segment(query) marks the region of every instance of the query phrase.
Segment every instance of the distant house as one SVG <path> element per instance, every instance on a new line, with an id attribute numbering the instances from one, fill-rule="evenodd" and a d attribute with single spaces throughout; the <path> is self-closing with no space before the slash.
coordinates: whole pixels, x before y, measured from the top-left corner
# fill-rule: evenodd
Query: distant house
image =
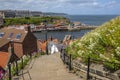
<path id="1" fill-rule="evenodd" d="M 8 52 L 9 43 L 12 42 L 12 47 L 13 45 L 15 55 L 19 58 L 20 58 L 24 55 L 32 55 L 33 52 L 37 52 L 37 39 L 32 33 L 29 26 L 22 28 L 16 28 L 12 27 L 2 28 L 0 31 L 0 51 L 7 52 Z"/>
<path id="2" fill-rule="evenodd" d="M 74 26 L 81 26 L 83 24 L 80 22 L 73 22 Z"/>
<path id="3" fill-rule="evenodd" d="M 4 18 L 10 18 L 15 17 L 15 12 L 11 10 L 0 10 L 0 15 Z"/>
<path id="4" fill-rule="evenodd" d="M 47 39 L 47 41 L 38 40 L 38 50 L 42 52 L 46 52 L 46 47 L 47 47 L 49 53 L 51 52 L 49 52 L 52 46 L 54 45 L 56 48 L 56 44 L 60 43 L 59 42 L 58 39 L 55 39 L 50 37 L 50 38 Z M 46 46 L 46 45 L 47 45 L 48 46 Z M 53 50 L 53 52 L 54 52 L 54 51 Z"/>
<path id="5" fill-rule="evenodd" d="M 3 25 L 4 22 L 2 17 L 0 17 L 0 26 Z"/>
<path id="6" fill-rule="evenodd" d="M 2 16 L 4 18 L 8 18 L 21 17 L 38 17 L 43 16 L 43 13 L 39 11 L 35 11 L 23 10 L 0 10 L 0 16 Z"/>

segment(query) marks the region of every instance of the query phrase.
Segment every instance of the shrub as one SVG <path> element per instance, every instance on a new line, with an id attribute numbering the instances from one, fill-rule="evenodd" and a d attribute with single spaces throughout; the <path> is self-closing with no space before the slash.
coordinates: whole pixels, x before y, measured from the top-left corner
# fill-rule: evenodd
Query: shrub
<path id="1" fill-rule="evenodd" d="M 98 59 L 98 61 L 101 60 L 106 61 L 103 65 L 107 67 L 107 68 L 111 70 L 115 70 L 119 69 L 120 63 L 120 17 L 117 17 L 117 18 L 110 20 L 112 21 L 107 22 L 104 24 L 100 26 L 94 30 L 84 35 L 82 38 L 77 40 L 73 42 L 66 48 L 67 52 L 68 53 L 73 54 L 71 55 L 75 57 L 73 58 L 77 58 L 81 57 L 85 63 L 87 60 L 87 59 L 89 56 L 97 62 Z M 115 66 L 112 64 L 116 64 Z M 113 63 L 110 63 L 111 62 Z"/>

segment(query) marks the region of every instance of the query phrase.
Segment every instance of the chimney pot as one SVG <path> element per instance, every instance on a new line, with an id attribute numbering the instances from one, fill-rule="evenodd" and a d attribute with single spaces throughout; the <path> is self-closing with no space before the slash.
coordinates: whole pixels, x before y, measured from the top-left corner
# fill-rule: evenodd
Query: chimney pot
<path id="1" fill-rule="evenodd" d="M 30 24 L 29 26 L 28 24 L 26 28 L 25 26 L 25 30 L 29 32 L 31 32 Z"/>

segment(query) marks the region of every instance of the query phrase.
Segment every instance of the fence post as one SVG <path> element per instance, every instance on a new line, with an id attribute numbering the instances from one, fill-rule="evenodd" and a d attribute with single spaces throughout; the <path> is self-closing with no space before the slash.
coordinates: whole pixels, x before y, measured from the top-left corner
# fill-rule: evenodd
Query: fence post
<path id="1" fill-rule="evenodd" d="M 69 71 L 73 70 L 72 69 L 71 60 L 71 55 L 70 53 L 69 60 Z"/>
<path id="2" fill-rule="evenodd" d="M 65 50 L 63 52 L 64 54 L 63 55 L 64 59 L 63 60 L 65 65 L 65 58 L 66 54 L 65 56 Z"/>
<path id="3" fill-rule="evenodd" d="M 90 78 L 89 71 L 90 73 L 90 57 L 88 57 L 88 61 L 87 70 L 87 80 L 91 79 Z"/>
<path id="4" fill-rule="evenodd" d="M 46 54 L 49 55 L 48 52 L 48 43 L 46 43 Z"/>
<path id="5" fill-rule="evenodd" d="M 16 73 L 18 77 L 18 64 L 17 60 L 15 61 L 16 65 Z"/>
<path id="6" fill-rule="evenodd" d="M 24 58 L 21 58 L 22 68 L 23 69 L 24 67 L 23 64 L 24 66 L 23 61 L 24 63 L 23 59 Z"/>
<path id="7" fill-rule="evenodd" d="M 11 68 L 11 63 L 8 64 L 9 72 L 9 80 L 12 80 Z"/>
<path id="8" fill-rule="evenodd" d="M 63 49 L 61 49 L 60 57 L 62 60 L 63 50 Z"/>

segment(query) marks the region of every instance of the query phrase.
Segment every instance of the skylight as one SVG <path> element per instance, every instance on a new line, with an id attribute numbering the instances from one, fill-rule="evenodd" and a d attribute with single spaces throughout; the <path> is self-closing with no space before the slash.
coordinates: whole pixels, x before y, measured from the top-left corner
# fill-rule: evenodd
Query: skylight
<path id="1" fill-rule="evenodd" d="M 20 39 L 21 38 L 21 34 L 17 34 L 16 37 L 16 39 Z"/>
<path id="2" fill-rule="evenodd" d="M 8 38 L 11 38 L 13 35 L 13 33 L 10 33 L 8 36 Z"/>
<path id="3" fill-rule="evenodd" d="M 0 32 L 0 38 L 2 38 L 3 37 L 5 33 L 4 32 Z"/>

